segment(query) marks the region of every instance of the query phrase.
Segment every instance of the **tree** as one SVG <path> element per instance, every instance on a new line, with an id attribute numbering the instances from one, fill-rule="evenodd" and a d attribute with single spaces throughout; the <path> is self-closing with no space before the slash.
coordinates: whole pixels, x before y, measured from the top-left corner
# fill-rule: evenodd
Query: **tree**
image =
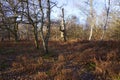
<path id="1" fill-rule="evenodd" d="M 110 11 L 110 5 L 111 1 L 110 3 L 111 0 L 108 0 L 108 7 L 106 6 L 106 2 L 105 2 L 106 14 L 105 25 L 104 23 L 103 32 L 101 38 L 101 40 L 103 40 L 105 35 L 106 29 L 108 22 L 109 15 Z M 106 1 L 107 0 L 105 0 L 105 1 Z"/>
<path id="2" fill-rule="evenodd" d="M 18 42 L 18 36 L 19 38 L 18 33 L 18 20 L 17 22 L 18 16 L 19 16 L 17 12 L 18 12 L 19 7 L 18 6 L 19 2 L 18 1 L 10 0 L 3 0 L 5 1 L 0 1 L 1 6 L 0 7 L 1 9 L 0 10 L 2 14 L 2 21 L 3 25 L 1 25 L 5 27 L 4 28 L 11 32 L 14 36 L 16 42 L 17 40 Z"/>
<path id="3" fill-rule="evenodd" d="M 96 23 L 96 12 L 94 8 L 94 0 L 87 0 L 82 3 L 81 1 L 82 4 L 78 5 L 81 7 L 79 8 L 81 12 L 82 13 L 84 14 L 82 15 L 86 17 L 86 26 L 87 24 L 89 29 L 90 29 L 89 37 L 88 40 L 91 40 L 93 35 L 93 30 Z M 90 27 L 91 28 L 89 28 L 89 27 Z"/>
<path id="4" fill-rule="evenodd" d="M 53 6 L 49 4 L 51 3 L 50 0 L 45 1 L 45 2 L 42 0 L 27 0 L 27 4 L 26 9 L 27 9 L 24 15 L 26 15 L 24 16 L 28 19 L 29 23 L 33 25 L 34 30 L 33 30 L 35 38 L 35 42 L 36 48 L 39 48 L 38 35 L 38 29 L 40 26 L 40 34 L 42 39 L 43 45 L 43 46 L 45 53 L 48 53 L 48 44 L 50 36 L 50 32 L 51 22 L 50 17 L 51 13 L 51 9 Z M 45 14 L 46 12 L 46 16 Z M 45 30 L 46 28 L 46 32 Z"/>
<path id="5" fill-rule="evenodd" d="M 44 19 L 45 17 L 44 12 L 44 8 L 42 4 L 42 0 L 39 0 L 39 5 L 41 13 L 41 19 L 40 32 L 43 44 L 43 48 L 46 54 L 48 54 L 48 44 L 50 36 L 50 33 L 51 21 L 50 17 L 51 13 L 51 9 L 50 0 L 47 0 L 47 6 L 46 13 L 47 17 L 46 15 L 46 19 L 45 21 Z M 45 26 L 46 28 L 45 35 L 44 32 Z M 44 22 L 46 21 L 46 23 Z M 44 25 L 46 24 L 46 26 Z"/>
<path id="6" fill-rule="evenodd" d="M 38 25 L 40 20 L 39 17 L 38 17 L 39 13 L 38 13 L 39 11 L 38 11 L 38 4 L 35 3 L 35 1 L 37 1 L 37 0 L 26 0 L 26 1 L 24 1 L 24 3 L 23 2 L 21 2 L 22 3 L 22 5 L 24 5 L 24 6 L 22 6 L 22 9 L 25 9 L 24 12 L 22 11 L 22 15 L 20 16 L 28 21 L 24 21 L 25 23 L 28 22 L 28 24 L 31 24 L 33 26 L 33 33 L 34 33 L 34 43 L 35 43 L 35 47 L 38 49 L 39 49 L 39 42 L 38 42 Z M 25 4 L 26 3 L 26 4 Z M 25 8 L 24 7 L 25 7 Z M 23 22 L 23 21 L 22 22 Z"/>
<path id="7" fill-rule="evenodd" d="M 66 38 L 66 27 L 64 17 L 64 8 L 62 8 L 62 20 L 60 28 L 61 34 L 61 36 L 65 42 L 67 41 Z"/>
<path id="8" fill-rule="evenodd" d="M 93 33 L 93 28 L 95 25 L 95 17 L 93 13 L 93 0 L 90 0 L 90 20 L 91 18 L 90 25 L 90 31 L 89 40 L 91 40 Z"/>
<path id="9" fill-rule="evenodd" d="M 50 31 L 51 23 L 50 17 L 51 13 L 51 9 L 50 0 L 47 0 L 47 14 L 46 12 L 47 16 L 47 28 L 46 32 L 47 32 L 45 37 L 44 40 L 45 45 L 44 46 L 44 50 L 47 55 L 48 53 L 48 43 L 50 35 Z"/>

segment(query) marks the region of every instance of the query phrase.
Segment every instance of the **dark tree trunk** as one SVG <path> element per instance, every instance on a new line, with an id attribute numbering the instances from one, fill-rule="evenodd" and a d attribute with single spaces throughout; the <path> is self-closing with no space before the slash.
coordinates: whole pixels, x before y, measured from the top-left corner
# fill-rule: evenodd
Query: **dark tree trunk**
<path id="1" fill-rule="evenodd" d="M 51 24 L 50 15 L 51 14 L 50 7 L 50 0 L 47 0 L 47 33 L 45 37 L 45 46 L 44 50 L 47 55 L 49 51 L 48 50 L 48 43 L 50 35 L 50 28 Z"/>
<path id="2" fill-rule="evenodd" d="M 103 28 L 104 28 L 103 31 L 101 38 L 102 41 L 105 37 L 107 24 L 108 24 L 108 20 L 110 8 L 110 2 L 111 4 L 110 0 L 108 0 L 108 9 L 106 6 L 107 10 L 106 13 L 106 17 L 105 24 Z"/>
<path id="3" fill-rule="evenodd" d="M 14 37 L 16 42 L 18 42 L 19 38 L 18 33 L 18 25 L 15 21 L 14 30 Z"/>
<path id="4" fill-rule="evenodd" d="M 35 46 L 38 50 L 39 48 L 38 37 L 37 26 L 34 27 L 34 32 L 35 42 Z"/>

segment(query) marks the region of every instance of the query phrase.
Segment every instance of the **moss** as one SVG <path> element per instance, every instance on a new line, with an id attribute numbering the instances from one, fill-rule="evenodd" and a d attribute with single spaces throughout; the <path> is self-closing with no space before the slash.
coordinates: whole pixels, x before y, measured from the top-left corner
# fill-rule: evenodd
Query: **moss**
<path id="1" fill-rule="evenodd" d="M 95 70 L 96 64 L 94 62 L 90 62 L 86 64 L 86 67 L 88 71 Z"/>

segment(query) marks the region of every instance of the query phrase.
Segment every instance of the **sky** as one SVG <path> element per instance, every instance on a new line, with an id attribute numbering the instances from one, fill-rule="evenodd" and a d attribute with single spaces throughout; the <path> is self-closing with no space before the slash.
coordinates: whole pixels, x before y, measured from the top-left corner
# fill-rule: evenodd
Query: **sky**
<path id="1" fill-rule="evenodd" d="M 79 9 L 83 8 L 80 6 L 85 6 L 84 3 L 86 0 L 54 0 L 52 1 L 57 1 L 58 2 L 58 6 L 60 6 L 64 4 L 64 6 L 63 6 L 65 10 L 65 18 L 67 19 L 69 16 L 74 15 L 78 17 L 79 21 L 79 23 L 84 23 L 86 19 L 86 15 Z M 103 7 L 104 3 L 104 0 L 94 0 L 94 5 L 95 3 L 94 7 L 98 15 L 101 14 L 102 10 L 104 6 Z M 52 18 L 58 19 L 56 18 L 60 18 L 61 12 L 61 10 L 57 8 L 53 8 L 52 15 L 53 13 Z"/>

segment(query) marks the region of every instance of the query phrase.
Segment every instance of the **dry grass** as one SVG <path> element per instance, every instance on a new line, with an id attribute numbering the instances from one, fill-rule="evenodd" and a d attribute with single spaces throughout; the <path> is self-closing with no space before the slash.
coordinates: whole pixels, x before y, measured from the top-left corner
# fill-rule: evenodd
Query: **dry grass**
<path id="1" fill-rule="evenodd" d="M 0 80 L 14 80 L 12 79 L 19 80 L 66 80 L 66 79 L 73 80 L 120 80 L 120 41 L 88 41 L 84 40 L 84 41 L 77 40 L 73 40 L 65 43 L 64 42 L 56 41 L 50 41 L 49 44 L 50 50 L 50 54 L 43 55 L 43 52 L 42 47 L 39 51 L 34 48 L 34 44 L 32 44 L 32 41 L 21 41 L 17 43 L 12 41 L 8 42 L 0 42 Z M 41 41 L 40 44 L 41 46 Z"/>

